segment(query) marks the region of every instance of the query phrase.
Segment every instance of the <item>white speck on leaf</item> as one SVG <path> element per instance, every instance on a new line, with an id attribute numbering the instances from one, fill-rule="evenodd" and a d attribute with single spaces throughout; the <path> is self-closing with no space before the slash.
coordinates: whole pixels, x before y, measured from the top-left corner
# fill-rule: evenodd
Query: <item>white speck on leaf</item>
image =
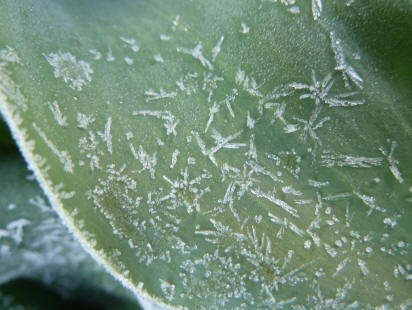
<path id="1" fill-rule="evenodd" d="M 243 34 L 245 34 L 249 33 L 250 30 L 250 26 L 249 28 L 245 23 L 246 22 L 241 22 L 241 28 L 240 32 Z"/>

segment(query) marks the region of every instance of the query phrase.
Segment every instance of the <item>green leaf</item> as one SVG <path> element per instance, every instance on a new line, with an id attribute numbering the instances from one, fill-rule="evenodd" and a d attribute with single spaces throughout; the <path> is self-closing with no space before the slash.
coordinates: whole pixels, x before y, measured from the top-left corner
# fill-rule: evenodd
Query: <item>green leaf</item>
<path id="1" fill-rule="evenodd" d="M 1 32 L 0 108 L 20 148 L 56 211 L 96 260 L 137 295 L 174 307 L 235 309 L 242 308 L 348 309 L 373 307 L 406 308 L 411 306 L 412 273 L 410 228 L 412 196 L 410 154 L 412 146 L 411 73 L 412 5 L 405 1 L 279 1 L 273 0 L 181 1 L 8 1 L 0 3 Z"/>
<path id="2" fill-rule="evenodd" d="M 108 308 L 125 309 L 139 309 L 134 298 L 100 267 L 92 259 L 81 247 L 60 221 L 56 213 L 48 204 L 33 175 L 29 173 L 23 160 L 13 152 L 2 150 L 0 154 L 0 209 L 1 216 L 0 221 L 0 292 L 6 295 L 11 295 L 21 302 L 35 306 L 40 309 L 57 309 L 40 305 L 33 300 L 48 303 L 45 297 L 36 293 L 36 286 L 41 291 L 50 287 L 58 302 L 63 303 L 61 295 L 66 298 L 86 292 L 82 295 L 85 301 L 105 302 Z M 9 298 L 0 298 L 4 302 L 0 305 L 0 309 L 11 307 L 6 305 Z M 34 290 L 23 289 L 33 284 Z M 32 298 L 28 296 L 28 291 L 32 291 Z M 20 282 L 22 288 L 17 290 L 13 289 L 20 287 Z"/>

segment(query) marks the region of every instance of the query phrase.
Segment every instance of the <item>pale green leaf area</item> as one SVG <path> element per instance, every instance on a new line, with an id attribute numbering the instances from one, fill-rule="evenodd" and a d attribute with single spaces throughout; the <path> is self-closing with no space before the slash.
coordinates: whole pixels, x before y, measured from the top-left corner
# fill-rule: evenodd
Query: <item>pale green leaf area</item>
<path id="1" fill-rule="evenodd" d="M 27 308 L 34 307 L 38 309 L 55 309 L 51 305 L 73 299 L 77 295 L 82 294 L 83 298 L 89 302 L 99 302 L 106 309 L 139 309 L 135 300 L 127 290 L 118 283 L 82 249 L 80 245 L 67 230 L 61 222 L 54 210 L 51 208 L 33 176 L 27 169 L 23 160 L 15 153 L 3 148 L 0 153 L 0 213 L 0 309 L 10 309 L 22 304 Z M 57 299 L 53 304 L 49 299 L 50 295 Z M 28 286 L 30 290 L 22 290 Z M 37 281 L 29 285 L 30 281 Z M 38 289 L 43 285 L 44 289 Z M 83 294 L 86 290 L 87 296 Z"/>
<path id="2" fill-rule="evenodd" d="M 273 0 L 173 1 L 2 1 L 0 5 L 0 108 L 18 144 L 55 209 L 96 260 L 137 295 L 170 307 L 197 309 L 409 309 L 412 304 L 412 256 L 411 251 L 412 165 L 410 161 L 412 129 L 412 57 L 412 4 L 408 1 L 279 1 Z"/>

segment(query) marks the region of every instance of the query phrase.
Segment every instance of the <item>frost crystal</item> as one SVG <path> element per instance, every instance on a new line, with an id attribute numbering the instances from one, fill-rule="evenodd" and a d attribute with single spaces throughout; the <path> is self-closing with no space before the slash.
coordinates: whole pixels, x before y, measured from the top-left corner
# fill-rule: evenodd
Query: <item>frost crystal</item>
<path id="1" fill-rule="evenodd" d="M 331 107 L 347 107 L 360 105 L 364 104 L 364 100 L 352 100 L 346 99 L 358 93 L 352 92 L 335 95 L 334 97 L 329 96 L 329 92 L 332 87 L 334 82 L 330 73 L 326 75 L 322 81 L 318 81 L 314 70 L 312 70 L 312 78 L 313 84 L 311 85 L 306 84 L 302 83 L 293 82 L 288 85 L 293 89 L 298 90 L 308 90 L 309 92 L 300 96 L 299 99 L 305 99 L 309 98 L 314 100 L 316 105 L 318 105 L 323 102 Z"/>
<path id="2" fill-rule="evenodd" d="M 349 80 L 351 80 L 358 88 L 363 89 L 363 80 L 359 74 L 355 70 L 352 66 L 347 64 L 345 59 L 344 50 L 342 45 L 342 41 L 336 37 L 334 30 L 330 34 L 331 43 L 332 47 L 335 57 L 336 63 L 335 70 L 342 72 L 342 76 L 346 87 L 349 87 Z"/>
<path id="3" fill-rule="evenodd" d="M 203 55 L 202 50 L 203 47 L 201 42 L 200 41 L 193 49 L 183 48 L 179 48 L 178 46 L 177 51 L 180 52 L 190 55 L 196 59 L 199 60 L 203 67 L 204 67 L 210 70 L 213 70 L 213 66 L 211 62 Z"/>
<path id="4" fill-rule="evenodd" d="M 315 122 L 319 115 L 321 110 L 321 106 L 317 106 L 312 112 L 311 116 L 310 116 L 309 120 L 305 120 L 298 118 L 295 117 L 293 118 L 304 125 L 300 137 L 299 137 L 301 141 L 306 142 L 308 136 L 309 136 L 313 139 L 315 143 L 321 145 L 322 143 L 320 139 L 317 135 L 315 131 L 318 129 L 322 127 L 325 122 L 330 120 L 330 117 L 325 117 L 316 123 Z"/>
<path id="5" fill-rule="evenodd" d="M 111 127 L 112 119 L 113 118 L 109 117 L 106 124 L 105 125 L 105 129 L 103 133 L 99 131 L 96 132 L 107 145 L 107 149 L 110 154 L 112 154 L 112 142 Z"/>
<path id="6" fill-rule="evenodd" d="M 140 162 L 142 166 L 142 169 L 137 172 L 140 173 L 145 170 L 149 170 L 152 179 L 156 178 L 155 177 L 155 167 L 157 163 L 156 154 L 156 152 L 151 156 L 145 151 L 141 145 L 139 145 L 139 148 L 137 152 L 131 143 L 129 145 L 134 158 Z"/>
<path id="7" fill-rule="evenodd" d="M 244 143 L 228 143 L 237 138 L 241 135 L 242 131 L 237 132 L 234 134 L 227 137 L 223 137 L 220 133 L 214 130 L 212 136 L 215 141 L 215 146 L 208 150 L 207 151 L 206 146 L 201 138 L 197 132 L 192 132 L 196 139 L 199 147 L 203 155 L 208 156 L 211 161 L 217 166 L 218 166 L 215 156 L 216 152 L 223 148 L 235 149 L 246 146 Z"/>
<path id="8" fill-rule="evenodd" d="M 58 101 L 53 101 L 52 103 L 48 102 L 47 103 L 57 123 L 61 126 L 66 126 L 68 125 L 66 116 L 63 115 L 57 102 Z"/>
<path id="9" fill-rule="evenodd" d="M 176 137 L 176 126 L 178 125 L 179 121 L 180 120 L 176 120 L 175 116 L 169 111 L 157 111 L 144 110 L 140 111 L 137 111 L 133 112 L 133 115 L 140 116 L 152 116 L 162 120 L 164 120 L 164 126 L 166 129 L 166 134 L 168 135 L 172 134 Z"/>
<path id="10" fill-rule="evenodd" d="M 87 129 L 88 126 L 95 121 L 95 118 L 93 116 L 89 115 L 89 116 L 82 113 L 78 112 L 76 117 L 77 123 L 77 127 L 80 128 Z"/>
<path id="11" fill-rule="evenodd" d="M 190 215 L 194 209 L 199 212 L 200 210 L 200 206 L 199 201 L 202 197 L 202 196 L 210 191 L 210 188 L 208 187 L 201 189 L 197 186 L 203 181 L 201 180 L 211 178 L 211 176 L 205 169 L 202 174 L 197 177 L 190 180 L 188 172 L 188 167 L 186 167 L 185 170 L 181 170 L 180 177 L 178 177 L 174 180 L 169 179 L 167 176 L 163 176 L 163 179 L 167 181 L 170 185 L 170 190 L 169 194 L 163 197 L 162 200 L 171 202 L 169 209 L 174 209 L 184 205 L 187 209 L 187 211 Z"/>
<path id="12" fill-rule="evenodd" d="M 160 279 L 161 284 L 160 285 L 162 291 L 166 299 L 170 301 L 174 299 L 175 297 L 175 285 L 171 284 L 164 280 Z"/>
<path id="13" fill-rule="evenodd" d="M 320 18 L 322 10 L 322 0 L 312 0 L 312 9 L 313 19 L 316 20 Z"/>
<path id="14" fill-rule="evenodd" d="M 390 144 L 391 142 L 390 151 L 387 151 L 384 147 L 380 147 L 379 149 L 384 156 L 386 156 L 387 161 L 389 165 L 389 168 L 391 172 L 395 178 L 399 183 L 403 183 L 405 181 L 404 180 L 400 171 L 398 167 L 399 161 L 395 159 L 394 159 L 393 155 L 395 150 L 398 145 L 396 141 L 387 140 Z"/>
<path id="15" fill-rule="evenodd" d="M 88 85 L 91 81 L 91 75 L 93 71 L 89 64 L 82 60 L 77 61 L 75 56 L 68 52 L 64 53 L 60 51 L 56 53 L 51 53 L 48 55 L 43 54 L 46 59 L 50 65 L 54 67 L 54 76 L 57 78 L 63 78 L 64 82 L 69 85 L 69 87 L 75 90 L 81 91 L 83 86 Z"/>
<path id="16" fill-rule="evenodd" d="M 167 98 L 173 98 L 177 96 L 177 94 L 176 92 L 172 92 L 168 93 L 161 88 L 160 88 L 159 92 L 157 92 L 152 89 L 147 90 L 143 93 L 147 96 L 146 102 L 148 102 L 154 100 L 162 99 Z"/>
<path id="17" fill-rule="evenodd" d="M 0 50 L 0 59 L 5 61 L 8 62 L 16 63 L 20 63 L 21 61 L 16 52 L 14 48 L 8 46 L 4 49 Z"/>
<path id="18" fill-rule="evenodd" d="M 241 28 L 240 33 L 245 34 L 249 33 L 250 29 L 250 27 L 249 27 L 243 22 L 241 22 Z"/>
<path id="19" fill-rule="evenodd" d="M 359 156 L 353 155 L 340 154 L 334 153 L 330 151 L 324 151 L 321 157 L 321 165 L 329 168 L 335 166 L 342 167 L 365 168 L 370 168 L 375 166 L 379 166 L 382 164 L 383 158 L 379 157 L 372 158 L 368 157 Z"/>
<path id="20" fill-rule="evenodd" d="M 36 123 L 31 124 L 35 130 L 36 130 L 38 134 L 58 158 L 59 160 L 63 165 L 64 171 L 73 174 L 74 165 L 71 158 L 70 154 L 65 150 L 59 150 L 55 145 L 38 126 Z"/>

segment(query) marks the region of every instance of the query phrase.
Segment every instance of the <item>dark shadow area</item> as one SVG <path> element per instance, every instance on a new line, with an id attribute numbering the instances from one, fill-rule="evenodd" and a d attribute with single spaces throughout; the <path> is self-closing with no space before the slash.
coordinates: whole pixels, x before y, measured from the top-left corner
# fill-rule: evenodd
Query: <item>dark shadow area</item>
<path id="1" fill-rule="evenodd" d="M 18 154 L 19 152 L 14 140 L 11 135 L 8 127 L 0 115 L 0 152 L 5 153 L 14 153 Z"/>
<path id="2" fill-rule="evenodd" d="M 56 291 L 51 287 L 45 285 L 34 280 L 21 278 L 21 279 L 14 280 L 0 286 L 0 299 L 3 299 L 0 304 L 7 302 L 6 307 L 24 306 L 30 309 L 53 310 L 59 309 L 60 310 L 124 310 L 137 310 L 141 309 L 136 302 L 125 300 L 98 289 L 89 287 L 81 287 L 69 292 L 65 292 L 64 296 Z"/>

